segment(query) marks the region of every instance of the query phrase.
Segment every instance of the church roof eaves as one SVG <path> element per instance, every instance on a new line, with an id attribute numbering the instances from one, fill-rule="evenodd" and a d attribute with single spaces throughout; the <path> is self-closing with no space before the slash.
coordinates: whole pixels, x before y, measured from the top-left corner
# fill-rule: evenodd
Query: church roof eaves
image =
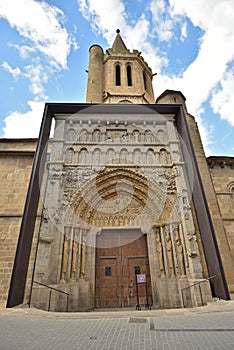
<path id="1" fill-rule="evenodd" d="M 163 97 L 169 94 L 177 93 L 181 95 L 185 102 L 186 100 L 186 99 L 184 95 L 183 95 L 181 91 L 177 90 L 172 90 L 168 89 L 164 91 L 161 95 L 157 97 L 156 102 L 157 103 L 158 103 L 158 99 L 159 100 Z"/>

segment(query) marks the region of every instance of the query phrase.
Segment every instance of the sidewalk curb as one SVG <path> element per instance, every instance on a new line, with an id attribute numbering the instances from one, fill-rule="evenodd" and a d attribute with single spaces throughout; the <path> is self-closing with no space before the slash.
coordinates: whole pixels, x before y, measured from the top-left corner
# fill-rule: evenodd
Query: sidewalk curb
<path id="1" fill-rule="evenodd" d="M 0 317 L 8 316 L 15 317 L 24 317 L 64 319 L 64 318 L 71 319 L 90 319 L 111 318 L 115 318 L 144 317 L 148 318 L 153 317 L 172 316 L 187 315 L 206 314 L 204 313 L 230 312 L 234 311 L 234 301 L 222 301 L 211 302 L 204 306 L 192 308 L 176 309 L 165 309 L 143 310 L 139 311 L 135 310 L 109 310 L 105 311 L 101 310 L 86 312 L 50 312 L 34 308 L 35 307 L 28 307 L 28 305 L 22 305 L 12 308 L 7 308 L 0 306 Z"/>

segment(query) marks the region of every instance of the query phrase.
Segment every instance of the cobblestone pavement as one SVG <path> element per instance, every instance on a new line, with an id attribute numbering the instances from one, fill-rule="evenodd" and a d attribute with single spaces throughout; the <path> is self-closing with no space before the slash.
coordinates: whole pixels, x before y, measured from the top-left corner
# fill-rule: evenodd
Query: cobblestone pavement
<path id="1" fill-rule="evenodd" d="M 234 301 L 225 302 L 221 301 L 200 308 L 175 310 L 109 311 L 102 311 L 82 313 L 56 313 L 40 311 L 33 308 L 18 308 L 8 309 L 0 308 L 0 350 L 65 350 L 81 349 L 86 350 L 93 349 L 97 350 L 116 349 L 121 350 L 125 349 L 144 350 L 152 349 L 169 350 L 181 349 L 208 350 L 214 349 L 221 350 L 230 350 L 234 348 Z"/>

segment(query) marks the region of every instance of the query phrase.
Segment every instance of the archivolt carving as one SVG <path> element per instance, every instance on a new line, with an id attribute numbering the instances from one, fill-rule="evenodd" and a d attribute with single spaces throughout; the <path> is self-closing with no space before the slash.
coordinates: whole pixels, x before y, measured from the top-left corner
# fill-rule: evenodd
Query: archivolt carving
<path id="1" fill-rule="evenodd" d="M 120 223 L 116 226 L 126 225 L 140 216 L 142 220 L 150 220 L 151 223 L 154 217 L 161 222 L 167 222 L 172 216 L 176 221 L 180 215 L 178 211 L 177 195 L 175 178 L 177 175 L 176 169 L 172 168 L 156 168 L 152 167 L 144 169 L 136 167 L 134 168 L 100 168 L 89 166 L 80 166 L 78 167 L 70 166 L 64 168 L 63 177 L 63 197 L 61 201 L 60 214 L 68 224 L 68 218 L 70 223 L 77 219 L 81 219 L 90 224 L 97 226 L 97 221 L 102 227 L 110 226 L 112 221 L 111 214 L 124 217 L 114 221 Z"/>
<path id="2" fill-rule="evenodd" d="M 176 200 L 176 196 L 172 194 L 168 195 L 166 190 L 152 182 L 142 175 L 135 172 L 133 170 L 117 168 L 109 170 L 105 169 L 99 173 L 94 177 L 77 192 L 74 195 L 70 202 L 70 206 L 77 217 L 90 225 L 101 227 L 114 226 L 122 226 L 127 225 L 134 220 L 146 221 L 147 223 L 151 222 L 151 224 L 160 217 L 160 222 L 169 218 L 173 211 L 173 206 Z"/>
<path id="3" fill-rule="evenodd" d="M 227 187 L 227 191 L 234 194 L 234 182 L 230 182 L 232 183 L 229 183 Z"/>

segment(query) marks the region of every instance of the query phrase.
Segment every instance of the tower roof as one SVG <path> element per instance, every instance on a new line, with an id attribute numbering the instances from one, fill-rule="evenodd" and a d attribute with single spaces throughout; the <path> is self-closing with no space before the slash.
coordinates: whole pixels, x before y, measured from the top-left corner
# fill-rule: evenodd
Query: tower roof
<path id="1" fill-rule="evenodd" d="M 118 29 L 117 28 L 116 33 L 117 33 L 113 44 L 111 49 L 112 51 L 112 53 L 126 53 L 126 50 L 128 53 L 128 50 L 122 38 L 119 33 L 120 33 L 120 30 Z"/>

